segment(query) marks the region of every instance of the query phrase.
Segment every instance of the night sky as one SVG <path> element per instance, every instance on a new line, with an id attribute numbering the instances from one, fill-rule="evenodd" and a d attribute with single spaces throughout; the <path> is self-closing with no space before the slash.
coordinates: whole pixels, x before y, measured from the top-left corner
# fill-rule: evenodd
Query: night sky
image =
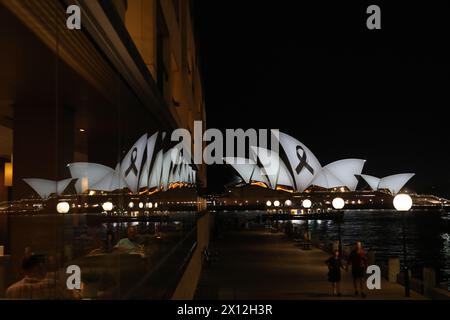
<path id="1" fill-rule="evenodd" d="M 382 30 L 371 31 L 366 28 L 366 7 L 377 2 L 355 4 L 351 1 L 315 2 L 314 6 L 292 1 L 221 1 L 197 0 L 195 7 L 196 30 L 200 48 L 200 59 L 206 100 L 207 126 L 215 128 L 273 128 L 286 132 L 307 145 L 323 165 L 344 158 L 361 158 L 367 160 L 363 173 L 380 176 L 413 171 L 416 175 L 407 186 L 416 191 L 450 197 L 450 176 L 447 169 L 450 162 L 448 117 L 446 111 L 450 104 L 450 51 L 446 43 L 450 39 L 449 8 L 430 4 L 421 5 L 395 1 L 399 7 L 378 2 L 382 12 Z M 208 170 L 209 186 L 215 190 L 231 179 L 231 170 L 219 165 Z"/>

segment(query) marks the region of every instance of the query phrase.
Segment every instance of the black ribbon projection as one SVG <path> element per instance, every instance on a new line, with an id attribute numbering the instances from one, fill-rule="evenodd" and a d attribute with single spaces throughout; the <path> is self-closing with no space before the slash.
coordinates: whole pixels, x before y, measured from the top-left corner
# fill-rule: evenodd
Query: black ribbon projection
<path id="1" fill-rule="evenodd" d="M 137 154 L 137 148 L 135 147 L 132 152 L 130 165 L 128 169 L 126 170 L 125 174 L 126 178 L 132 170 L 134 174 L 136 177 L 138 174 L 138 170 L 136 166 Z"/>
<path id="2" fill-rule="evenodd" d="M 297 156 L 300 162 L 296 168 L 297 175 L 298 174 L 305 168 L 313 175 L 314 175 L 314 170 L 307 162 L 307 156 L 305 151 L 301 146 L 297 146 L 296 149 Z M 300 150 L 304 151 L 303 152 L 302 156 L 300 156 L 299 151 Z"/>

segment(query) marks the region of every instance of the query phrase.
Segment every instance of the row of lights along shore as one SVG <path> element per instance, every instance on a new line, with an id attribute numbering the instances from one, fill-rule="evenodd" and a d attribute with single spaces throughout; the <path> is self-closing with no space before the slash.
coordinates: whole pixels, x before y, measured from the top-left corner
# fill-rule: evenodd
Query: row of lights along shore
<path id="1" fill-rule="evenodd" d="M 408 211 L 412 208 L 413 202 L 411 197 L 407 194 L 399 194 L 394 197 L 393 202 L 394 208 L 398 211 Z M 345 205 L 344 199 L 338 197 L 333 199 L 332 204 L 333 208 L 337 210 L 343 209 Z M 267 208 L 272 206 L 274 207 L 281 207 L 281 202 L 276 199 L 273 203 L 269 199 L 266 203 Z M 312 201 L 308 199 L 302 200 L 302 207 L 309 210 L 312 206 Z M 286 200 L 284 204 L 286 208 L 292 206 L 292 200 Z"/>
<path id="2" fill-rule="evenodd" d="M 70 210 L 70 205 L 68 202 L 62 201 L 64 202 L 59 202 L 56 207 L 57 212 L 61 214 L 67 214 Z M 158 208 L 158 204 L 157 202 L 153 203 L 151 202 L 145 203 L 140 201 L 137 205 L 139 209 L 152 209 L 152 208 L 156 209 Z M 114 205 L 112 202 L 108 201 L 106 202 L 105 202 L 101 205 L 104 212 L 110 212 L 114 209 Z M 128 209 L 132 209 L 135 207 L 135 203 L 131 201 L 128 205 Z"/>
<path id="3" fill-rule="evenodd" d="M 341 198 L 336 198 L 332 200 L 332 205 L 334 209 L 339 210 L 343 209 L 345 205 L 345 201 Z M 310 209 L 312 206 L 312 201 L 308 199 L 306 199 L 302 201 L 302 207 L 306 209 Z M 269 199 L 266 203 L 267 208 L 272 206 L 276 207 L 280 207 L 281 206 L 281 202 L 277 200 L 276 200 L 272 203 Z M 292 200 L 286 200 L 284 204 L 286 208 L 292 206 Z"/>

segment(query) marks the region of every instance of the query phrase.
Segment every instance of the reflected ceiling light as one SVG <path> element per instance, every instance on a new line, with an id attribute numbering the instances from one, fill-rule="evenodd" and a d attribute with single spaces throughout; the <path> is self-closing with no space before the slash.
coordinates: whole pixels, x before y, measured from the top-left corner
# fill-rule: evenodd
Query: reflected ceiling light
<path id="1" fill-rule="evenodd" d="M 285 206 L 291 206 L 292 205 L 292 201 L 288 199 L 288 200 L 285 201 Z"/>
<path id="2" fill-rule="evenodd" d="M 270 207 L 271 205 L 272 207 L 272 202 L 271 201 L 267 201 L 266 204 L 266 206 Z"/>
<path id="3" fill-rule="evenodd" d="M 70 208 L 70 206 L 68 202 L 59 202 L 56 208 L 58 213 L 63 214 L 65 214 L 69 212 Z"/>
<path id="4" fill-rule="evenodd" d="M 142 209 L 144 208 L 144 203 L 142 202 L 139 203 L 139 208 Z"/>
<path id="5" fill-rule="evenodd" d="M 279 207 L 280 205 L 280 201 L 276 200 L 275 202 L 274 200 L 274 205 L 275 207 Z"/>
<path id="6" fill-rule="evenodd" d="M 158 207 L 158 203 L 156 202 L 155 201 L 154 207 L 157 208 Z"/>
<path id="7" fill-rule="evenodd" d="M 396 210 L 399 211 L 408 211 L 412 208 L 413 202 L 411 196 L 410 196 L 407 194 L 399 194 L 395 196 L 393 200 L 393 204 Z"/>
<path id="8" fill-rule="evenodd" d="M 307 199 L 305 199 L 304 201 L 303 199 L 302 206 L 307 209 L 311 208 L 312 204 L 311 200 Z"/>
<path id="9" fill-rule="evenodd" d="M 338 198 L 333 199 L 332 204 L 333 208 L 337 210 L 339 210 L 343 209 L 345 205 L 345 201 L 341 198 L 337 197 Z"/>
<path id="10" fill-rule="evenodd" d="M 132 202 L 130 202 L 128 206 L 129 208 L 133 208 L 134 207 L 134 203 Z"/>
<path id="11" fill-rule="evenodd" d="M 108 212 L 113 210 L 113 203 L 109 201 L 102 204 L 102 206 L 103 210 L 107 212 Z"/>

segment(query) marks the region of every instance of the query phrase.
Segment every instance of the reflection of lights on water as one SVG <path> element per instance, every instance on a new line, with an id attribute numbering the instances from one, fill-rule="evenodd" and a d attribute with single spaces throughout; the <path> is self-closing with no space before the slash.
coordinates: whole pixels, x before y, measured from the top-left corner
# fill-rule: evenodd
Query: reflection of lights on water
<path id="1" fill-rule="evenodd" d="M 317 224 L 319 224 L 319 225 L 323 222 L 321 220 L 317 220 Z"/>

